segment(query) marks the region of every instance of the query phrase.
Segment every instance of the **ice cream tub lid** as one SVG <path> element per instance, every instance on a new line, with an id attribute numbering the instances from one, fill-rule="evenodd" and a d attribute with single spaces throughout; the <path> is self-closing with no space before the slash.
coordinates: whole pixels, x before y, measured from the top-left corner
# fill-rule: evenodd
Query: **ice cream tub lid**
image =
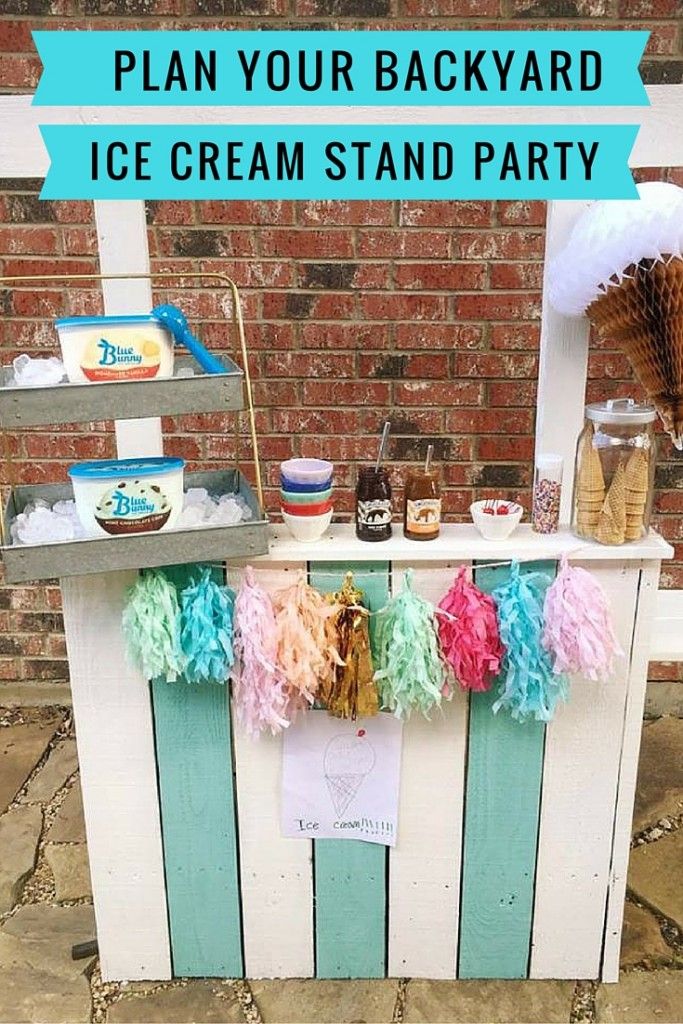
<path id="1" fill-rule="evenodd" d="M 158 318 L 150 314 L 141 314 L 137 315 L 109 316 L 84 316 L 56 319 L 54 325 L 59 329 L 109 325 L 111 326 L 141 324 L 156 324 L 166 331 L 165 327 Z"/>
<path id="2" fill-rule="evenodd" d="M 125 476 L 145 477 L 162 475 L 182 470 L 185 464 L 185 459 L 172 457 L 152 457 L 141 459 L 102 460 L 77 463 L 68 468 L 69 477 L 84 480 L 105 480 Z"/>

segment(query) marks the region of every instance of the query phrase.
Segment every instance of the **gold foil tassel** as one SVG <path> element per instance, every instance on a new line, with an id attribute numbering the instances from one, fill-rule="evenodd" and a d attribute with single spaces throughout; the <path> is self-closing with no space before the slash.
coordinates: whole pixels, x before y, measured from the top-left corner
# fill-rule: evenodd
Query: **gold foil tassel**
<path id="1" fill-rule="evenodd" d="M 327 693 L 320 695 L 330 715 L 345 719 L 353 719 L 374 716 L 379 712 L 379 699 L 374 677 L 369 635 L 369 613 L 362 605 L 363 592 L 356 587 L 353 580 L 353 575 L 350 571 L 346 576 L 340 592 L 328 598 L 339 610 L 329 621 L 330 632 L 334 631 L 334 645 L 340 657 L 340 661 L 335 667 L 333 677 Z"/>

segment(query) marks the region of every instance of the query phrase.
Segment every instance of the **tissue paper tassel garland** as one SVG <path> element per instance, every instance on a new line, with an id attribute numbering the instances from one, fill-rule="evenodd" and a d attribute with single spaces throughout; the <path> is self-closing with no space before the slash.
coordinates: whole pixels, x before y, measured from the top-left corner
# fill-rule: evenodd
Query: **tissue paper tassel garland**
<path id="1" fill-rule="evenodd" d="M 335 662 L 331 679 L 321 689 L 320 698 L 330 714 L 335 717 L 354 720 L 358 717 L 368 717 L 376 715 L 379 709 L 378 691 L 375 684 L 369 636 L 368 611 L 361 606 L 363 592 L 355 587 L 352 573 L 348 572 L 340 592 L 328 598 L 336 609 L 335 613 L 328 621 L 330 642 L 339 655 L 339 661 Z"/>
<path id="2" fill-rule="evenodd" d="M 599 583 L 589 572 L 578 566 L 571 567 L 564 555 L 559 573 L 548 589 L 544 609 L 543 647 L 552 656 L 554 673 L 579 673 L 593 680 L 607 680 L 614 670 L 614 659 L 622 653 L 615 635 L 607 600 Z"/>
<path id="3" fill-rule="evenodd" d="M 211 578 L 211 570 L 205 567 L 198 582 L 193 581 L 183 590 L 180 597 L 181 611 L 180 642 L 185 661 L 183 673 L 186 680 L 191 683 L 215 682 L 226 683 L 234 661 L 233 640 L 233 615 L 234 593 L 230 588 L 220 585 Z"/>
<path id="4" fill-rule="evenodd" d="M 322 595 L 302 578 L 296 583 L 273 594 L 273 603 L 276 622 L 277 660 L 286 678 L 288 686 L 288 697 L 287 716 L 290 720 L 297 711 L 313 704 L 322 686 L 329 687 L 334 667 L 341 660 L 330 641 L 329 632 L 326 626 L 327 620 L 336 614 L 336 607 L 327 603 Z"/>
<path id="5" fill-rule="evenodd" d="M 500 695 L 493 705 L 494 714 L 501 708 L 508 709 L 513 718 L 520 720 L 531 718 L 546 721 L 551 721 L 558 698 L 567 699 L 567 681 L 565 676 L 554 673 L 550 656 L 541 643 L 543 628 L 543 608 L 546 591 L 551 581 L 545 574 L 534 572 L 522 574 L 518 563 L 512 563 L 510 579 L 494 590 L 492 596 L 497 607 L 500 635 L 505 651 L 503 658 Z"/>
<path id="6" fill-rule="evenodd" d="M 379 684 L 382 703 L 399 718 L 407 718 L 413 709 L 420 710 L 427 717 L 432 708 L 439 705 L 443 695 L 448 693 L 447 669 L 439 654 L 434 608 L 430 603 L 412 591 L 412 571 L 406 570 L 403 592 L 391 600 L 379 615 L 376 643 L 378 669 L 375 674 L 375 680 Z"/>
<path id="7" fill-rule="evenodd" d="M 289 725 L 286 711 L 288 702 L 287 681 L 277 662 L 277 646 L 276 621 L 271 599 L 268 593 L 256 583 L 252 569 L 248 567 L 235 599 L 235 664 L 233 672 L 233 700 L 238 720 L 247 733 L 254 737 L 267 730 L 276 735 Z"/>
<path id="8" fill-rule="evenodd" d="M 495 605 L 491 596 L 484 593 L 472 582 L 470 570 L 463 566 L 458 570 L 454 583 L 440 602 L 436 613 L 442 653 L 452 669 L 461 687 L 466 690 L 487 691 L 499 670 L 503 651 L 500 641 Z"/>
<path id="9" fill-rule="evenodd" d="M 184 660 L 179 642 L 180 624 L 180 611 L 175 588 L 159 570 L 144 570 L 130 590 L 122 619 L 122 623 L 129 659 L 140 668 L 147 679 L 163 677 L 173 682 L 184 671 Z"/>

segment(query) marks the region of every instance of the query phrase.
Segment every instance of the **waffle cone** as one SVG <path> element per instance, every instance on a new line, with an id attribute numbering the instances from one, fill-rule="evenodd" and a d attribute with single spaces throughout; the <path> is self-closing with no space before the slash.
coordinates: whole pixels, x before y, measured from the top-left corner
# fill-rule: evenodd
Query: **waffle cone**
<path id="1" fill-rule="evenodd" d="M 627 493 L 626 501 L 637 503 L 642 497 L 643 503 L 647 495 L 649 483 L 649 458 L 647 453 L 644 449 L 640 448 L 633 451 L 626 464 L 625 471 L 625 485 Z"/>
<path id="2" fill-rule="evenodd" d="M 626 538 L 626 493 L 624 464 L 620 463 L 615 473 L 607 493 L 595 532 L 596 539 L 603 544 L 622 544 Z"/>
<path id="3" fill-rule="evenodd" d="M 605 482 L 599 453 L 592 445 L 590 437 L 586 436 L 582 443 L 579 464 L 579 468 L 577 484 L 577 500 L 591 503 L 604 500 L 605 490 Z"/>
<path id="4" fill-rule="evenodd" d="M 649 398 L 656 406 L 665 428 L 670 434 L 676 448 L 683 451 L 683 257 L 669 258 L 665 256 L 664 261 L 644 260 L 628 269 L 626 278 L 617 286 L 609 287 L 606 293 L 588 307 L 587 314 L 603 338 L 617 342 L 624 351 Z"/>

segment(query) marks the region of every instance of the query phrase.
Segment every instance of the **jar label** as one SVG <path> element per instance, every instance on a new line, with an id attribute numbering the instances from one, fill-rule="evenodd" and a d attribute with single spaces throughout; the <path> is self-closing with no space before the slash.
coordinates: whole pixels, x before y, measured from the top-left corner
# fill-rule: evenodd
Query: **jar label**
<path id="1" fill-rule="evenodd" d="M 441 515 L 441 500 L 437 498 L 426 498 L 422 499 L 408 499 L 406 506 L 406 527 L 412 533 L 429 535 L 438 531 Z"/>
<path id="2" fill-rule="evenodd" d="M 357 504 L 357 517 L 358 525 L 363 527 L 372 532 L 376 532 L 383 531 L 391 522 L 392 518 L 391 503 L 389 499 L 374 499 L 372 500 L 359 500 Z"/>

